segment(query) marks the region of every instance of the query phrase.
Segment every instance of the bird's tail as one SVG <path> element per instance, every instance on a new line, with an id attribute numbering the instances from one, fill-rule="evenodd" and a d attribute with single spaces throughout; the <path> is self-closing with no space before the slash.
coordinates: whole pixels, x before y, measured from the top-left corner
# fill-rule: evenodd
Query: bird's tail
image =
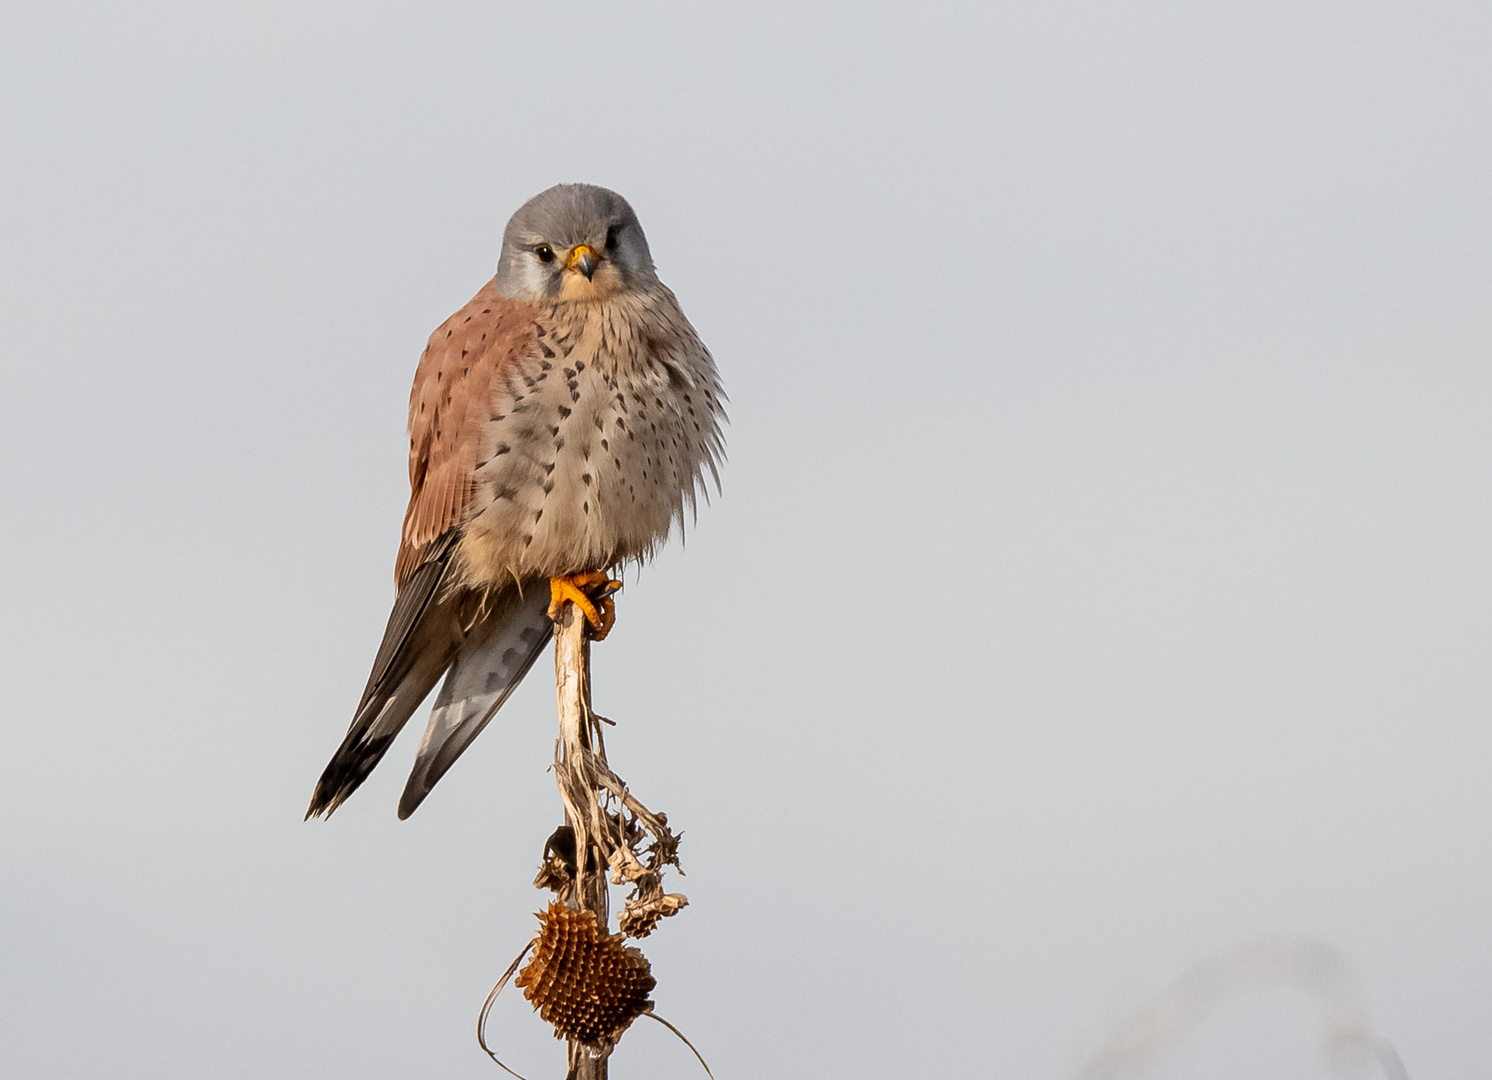
<path id="1" fill-rule="evenodd" d="M 511 594 L 466 638 L 445 680 L 434 707 L 412 771 L 397 809 L 400 820 L 409 817 L 437 782 L 496 713 L 538 657 L 552 634 L 552 623 L 548 615 L 549 589 L 530 587 L 524 595 Z"/>

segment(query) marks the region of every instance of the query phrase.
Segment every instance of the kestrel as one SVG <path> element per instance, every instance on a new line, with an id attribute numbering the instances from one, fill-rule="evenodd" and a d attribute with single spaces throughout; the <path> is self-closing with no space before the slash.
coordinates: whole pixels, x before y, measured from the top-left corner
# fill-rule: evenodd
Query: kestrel
<path id="1" fill-rule="evenodd" d="M 551 605 L 573 600 L 601 636 L 610 627 L 610 600 L 597 600 L 596 586 L 613 567 L 649 558 L 704 491 L 706 470 L 718 485 L 723 393 L 712 357 L 655 271 L 646 238 L 631 206 L 613 191 L 580 183 L 549 188 L 523 205 L 506 226 L 497 274 L 432 334 L 414 375 L 409 414 L 411 492 L 394 573 L 398 593 L 373 668 L 347 734 L 317 783 L 306 817 L 331 813 L 359 786 L 442 675 L 446 676 L 397 812 L 407 818 L 512 692 L 552 636 Z"/>

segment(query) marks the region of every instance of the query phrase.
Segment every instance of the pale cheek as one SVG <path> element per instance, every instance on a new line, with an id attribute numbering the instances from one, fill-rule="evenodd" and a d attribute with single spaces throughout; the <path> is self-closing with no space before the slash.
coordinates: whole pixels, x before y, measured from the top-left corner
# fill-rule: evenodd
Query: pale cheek
<path id="1" fill-rule="evenodd" d="M 532 301 L 548 299 L 553 281 L 553 272 L 533 261 L 525 261 L 518 266 L 516 298 Z"/>

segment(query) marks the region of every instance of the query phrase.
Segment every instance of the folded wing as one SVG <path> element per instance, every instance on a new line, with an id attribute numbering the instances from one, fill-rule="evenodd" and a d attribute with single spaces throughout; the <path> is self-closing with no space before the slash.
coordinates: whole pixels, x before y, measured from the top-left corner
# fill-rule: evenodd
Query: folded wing
<path id="1" fill-rule="evenodd" d="M 398 594 L 366 688 L 344 740 L 319 779 L 306 817 L 331 814 L 367 777 L 411 715 L 454 662 L 457 669 L 447 687 L 453 697 L 436 706 L 442 720 L 427 736 L 428 761 L 423 753 L 415 771 L 424 787 L 417 795 L 405 794 L 411 810 L 487 720 L 532 662 L 548 633 L 527 603 L 512 606 L 516 597 L 463 587 L 453 566 L 456 550 L 478 495 L 473 475 L 490 437 L 494 396 L 537 342 L 533 307 L 499 297 L 491 281 L 432 334 L 416 372 L 409 406 L 409 465 L 411 489 L 395 571 Z M 471 690 L 486 674 L 505 690 L 491 704 Z M 502 668 L 503 658 L 512 649 L 527 650 L 518 661 Z M 480 672 L 479 664 L 491 660 L 502 670 Z M 510 629 L 504 614 L 513 614 L 520 625 Z M 469 710 L 486 709 L 480 721 Z"/>
<path id="2" fill-rule="evenodd" d="M 397 596 L 366 687 L 345 738 L 318 780 L 306 817 L 329 815 L 356 790 L 381 759 L 395 737 L 450 664 L 464 641 L 463 598 L 442 596 L 442 585 L 448 571 L 454 543 L 448 536 L 437 546 L 433 557 L 417 568 Z"/>

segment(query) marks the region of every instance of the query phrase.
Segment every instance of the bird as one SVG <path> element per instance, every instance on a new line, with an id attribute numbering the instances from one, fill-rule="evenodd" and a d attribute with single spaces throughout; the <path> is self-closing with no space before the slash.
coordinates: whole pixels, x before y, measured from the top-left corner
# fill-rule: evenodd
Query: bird
<path id="1" fill-rule="evenodd" d="M 495 275 L 432 334 L 416 368 L 408 413 L 410 494 L 394 569 L 396 599 L 350 728 L 317 782 L 306 817 L 331 815 L 364 781 L 421 702 L 445 676 L 397 810 L 406 820 L 510 695 L 548 643 L 560 603 L 574 602 L 599 638 L 611 630 L 613 570 L 647 561 L 720 482 L 725 396 L 714 360 L 668 287 L 659 280 L 645 234 L 628 200 L 604 187 L 572 182 L 548 188 L 523 204 L 506 224 Z"/>

